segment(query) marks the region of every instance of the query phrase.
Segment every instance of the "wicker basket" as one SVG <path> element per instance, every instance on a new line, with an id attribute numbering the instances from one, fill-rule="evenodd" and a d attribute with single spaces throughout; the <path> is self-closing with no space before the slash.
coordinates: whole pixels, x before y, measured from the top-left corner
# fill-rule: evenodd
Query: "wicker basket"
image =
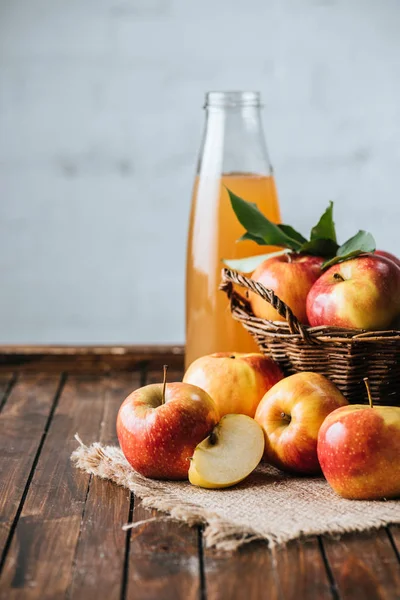
<path id="1" fill-rule="evenodd" d="M 241 323 L 252 335 L 263 353 L 273 358 L 281 367 L 286 375 L 302 371 L 313 371 L 323 374 L 336 384 L 351 403 L 363 403 L 368 402 L 363 378 L 368 377 L 374 402 L 378 404 L 400 406 L 400 331 L 393 330 L 375 332 L 322 326 L 318 327 L 310 327 L 302 325 L 293 314 L 290 308 L 276 296 L 274 292 L 236 272 L 229 269 L 223 269 L 221 288 L 229 297 L 232 316 Z M 235 290 L 234 284 L 255 292 L 272 305 L 286 321 L 269 321 L 255 317 L 251 310 L 246 290 L 245 297 Z"/>

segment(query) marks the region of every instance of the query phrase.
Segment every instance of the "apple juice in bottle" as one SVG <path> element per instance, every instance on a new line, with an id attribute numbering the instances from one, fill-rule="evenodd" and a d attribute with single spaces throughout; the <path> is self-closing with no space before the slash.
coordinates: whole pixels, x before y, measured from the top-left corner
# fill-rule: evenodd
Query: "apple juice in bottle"
<path id="1" fill-rule="evenodd" d="M 235 243 L 244 232 L 232 209 L 226 188 L 248 201 L 256 203 L 259 209 L 272 221 L 280 222 L 279 205 L 272 171 L 263 134 L 260 111 L 260 97 L 258 92 L 211 92 L 206 95 L 206 123 L 194 186 L 188 236 L 186 278 L 186 367 L 198 357 L 209 353 L 227 351 L 246 352 L 257 351 L 257 346 L 247 331 L 231 317 L 226 294 L 218 289 L 220 283 L 223 258 L 239 258 L 268 252 L 268 247 L 260 246 L 250 241 Z"/>

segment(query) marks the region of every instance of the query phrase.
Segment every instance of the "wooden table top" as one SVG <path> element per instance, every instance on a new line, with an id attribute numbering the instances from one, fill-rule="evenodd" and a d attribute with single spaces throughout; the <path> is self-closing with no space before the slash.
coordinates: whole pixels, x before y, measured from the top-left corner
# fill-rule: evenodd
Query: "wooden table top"
<path id="1" fill-rule="evenodd" d="M 110 347 L 82 348 L 0 347 L 0 539 L 1 567 L 0 596 L 2 600 L 23 599 L 148 600 L 152 599 L 273 600 L 339 600 L 400 600 L 400 527 L 383 528 L 374 532 L 346 535 L 339 539 L 316 537 L 272 551 L 264 543 L 253 543 L 232 554 L 223 554 L 203 548 L 201 529 L 163 520 L 160 513 L 143 508 L 140 499 L 109 482 L 97 479 L 75 469 L 70 463 L 70 455 L 76 446 L 74 435 L 77 431 L 85 442 L 116 443 L 115 420 L 121 401 L 133 388 L 161 379 L 161 364 L 170 363 L 170 377 L 181 379 L 183 366 L 183 347 Z M 121 527 L 125 522 L 146 520 L 150 517 L 155 519 L 126 532 Z"/>

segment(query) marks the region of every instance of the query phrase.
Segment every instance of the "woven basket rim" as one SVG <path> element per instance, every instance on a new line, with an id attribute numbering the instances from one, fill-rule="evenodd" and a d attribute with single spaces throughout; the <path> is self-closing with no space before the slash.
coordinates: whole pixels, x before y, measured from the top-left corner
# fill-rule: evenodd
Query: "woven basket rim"
<path id="1" fill-rule="evenodd" d="M 329 326 L 319 326 L 313 327 L 301 324 L 293 314 L 290 308 L 276 295 L 274 291 L 266 288 L 261 284 L 250 279 L 238 272 L 224 267 L 222 271 L 222 281 L 219 289 L 225 292 L 230 300 L 230 306 L 233 317 L 241 322 L 250 332 L 253 328 L 255 333 L 261 336 L 261 330 L 267 335 L 279 338 L 294 339 L 303 338 L 315 343 L 337 343 L 341 344 L 391 342 L 400 343 L 400 330 L 396 329 L 371 331 L 360 329 L 351 329 Z M 233 289 L 234 283 L 259 295 L 276 309 L 286 321 L 273 321 L 260 318 L 255 316 L 251 309 L 249 301 Z"/>

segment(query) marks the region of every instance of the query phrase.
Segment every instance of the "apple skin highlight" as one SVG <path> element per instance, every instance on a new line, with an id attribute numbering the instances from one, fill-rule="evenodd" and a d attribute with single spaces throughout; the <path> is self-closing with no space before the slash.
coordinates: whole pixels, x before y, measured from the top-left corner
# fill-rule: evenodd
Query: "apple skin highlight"
<path id="1" fill-rule="evenodd" d="M 131 393 L 121 405 L 117 418 L 117 436 L 124 455 L 133 468 L 141 474 L 149 478 L 178 480 L 187 478 L 190 465 L 190 460 L 197 445 L 209 435 L 219 420 L 219 414 L 214 402 L 205 391 L 195 386 L 178 382 L 166 384 L 165 403 L 162 403 L 162 384 L 152 384 L 141 388 Z"/>
<path id="2" fill-rule="evenodd" d="M 330 414 L 323 423 L 318 436 L 318 457 L 324 476 L 336 493 L 345 498 L 370 500 L 400 497 L 400 408 L 384 406 L 370 407 L 366 405 L 352 405 L 338 409 Z"/>

